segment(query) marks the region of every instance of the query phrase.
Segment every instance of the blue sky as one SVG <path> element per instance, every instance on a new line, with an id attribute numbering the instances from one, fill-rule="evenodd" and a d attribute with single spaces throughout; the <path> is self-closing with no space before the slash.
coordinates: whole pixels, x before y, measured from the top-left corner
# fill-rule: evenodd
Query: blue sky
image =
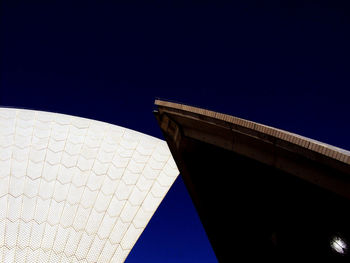
<path id="1" fill-rule="evenodd" d="M 349 27 L 350 7 L 343 1 L 209 1 L 74 1 L 8 1 L 4 0 L 1 9 L 1 72 L 0 105 L 58 112 L 101 120 L 134 129 L 161 138 L 163 138 L 152 113 L 154 98 L 159 97 L 207 108 L 245 118 L 290 131 L 350 150 L 349 98 L 350 80 L 350 42 Z M 128 258 L 127 263 L 138 262 L 217 262 L 183 182 L 180 177 L 171 189 Z"/>

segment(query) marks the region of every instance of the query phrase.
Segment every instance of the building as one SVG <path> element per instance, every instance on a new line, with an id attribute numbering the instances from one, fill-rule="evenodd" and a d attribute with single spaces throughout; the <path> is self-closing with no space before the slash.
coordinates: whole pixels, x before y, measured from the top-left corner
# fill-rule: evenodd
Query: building
<path id="1" fill-rule="evenodd" d="M 172 102 L 156 100 L 156 109 L 154 113 L 167 142 L 132 130 L 102 122 L 62 114 L 20 109 L 0 108 L 0 262 L 123 262 L 176 178 L 181 173 L 219 262 L 224 262 L 273 259 L 319 259 L 333 262 L 337 259 L 347 261 L 349 257 L 350 217 L 347 212 L 349 205 L 350 152 L 291 133 L 224 114 Z"/>
<path id="2" fill-rule="evenodd" d="M 247 262 L 252 259 L 261 261 L 275 259 L 283 262 L 287 259 L 319 259 L 332 262 L 336 259 L 349 261 L 350 227 L 349 205 L 350 191 L 350 152 L 288 132 L 231 116 L 195 107 L 156 99 L 154 113 L 190 194 L 219 262 Z"/>
<path id="3" fill-rule="evenodd" d="M 178 170 L 165 142 L 156 138 L 121 127 L 98 121 L 54 113 L 18 109 L 0 108 L 0 261 L 5 263 L 38 262 L 123 262 L 177 176 Z"/>

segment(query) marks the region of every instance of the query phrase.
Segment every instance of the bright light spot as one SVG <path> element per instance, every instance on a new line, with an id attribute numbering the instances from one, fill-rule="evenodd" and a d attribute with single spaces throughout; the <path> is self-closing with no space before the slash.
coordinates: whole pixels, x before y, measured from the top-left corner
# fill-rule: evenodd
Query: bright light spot
<path id="1" fill-rule="evenodd" d="M 337 252 L 341 254 L 345 254 L 347 251 L 347 245 L 344 240 L 339 237 L 334 237 L 331 242 L 331 247 Z"/>

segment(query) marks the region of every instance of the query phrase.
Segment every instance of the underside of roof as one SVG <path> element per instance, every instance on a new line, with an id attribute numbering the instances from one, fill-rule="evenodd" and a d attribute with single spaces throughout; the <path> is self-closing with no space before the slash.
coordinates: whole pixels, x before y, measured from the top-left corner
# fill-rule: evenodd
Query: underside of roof
<path id="1" fill-rule="evenodd" d="M 156 99 L 156 108 L 155 115 L 196 207 L 209 239 L 220 262 L 230 262 L 234 259 L 272 259 L 276 258 L 283 260 L 289 257 L 304 258 L 343 259 L 348 257 L 347 248 L 343 248 L 343 253 L 338 252 L 331 246 L 335 239 L 350 242 L 350 234 L 348 210 L 350 197 L 350 153 L 345 150 L 278 129 L 231 116 L 203 109 Z"/>

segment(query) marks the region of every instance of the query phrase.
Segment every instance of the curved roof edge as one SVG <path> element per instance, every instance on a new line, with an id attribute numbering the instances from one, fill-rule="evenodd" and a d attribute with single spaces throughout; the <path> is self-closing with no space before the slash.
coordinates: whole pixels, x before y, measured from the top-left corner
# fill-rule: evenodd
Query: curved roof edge
<path id="1" fill-rule="evenodd" d="M 155 105 L 179 110 L 190 113 L 195 114 L 199 116 L 208 117 L 217 120 L 223 121 L 230 124 L 236 125 L 236 129 L 240 127 L 248 129 L 244 131 L 248 134 L 254 135 L 254 132 L 265 134 L 278 139 L 297 145 L 301 147 L 321 154 L 331 158 L 350 165 L 350 151 L 345 150 L 325 143 L 283 130 L 258 123 L 240 118 L 225 114 L 183 104 L 175 103 L 167 101 L 155 99 Z"/>
<path id="2" fill-rule="evenodd" d="M 232 116 L 192 106 L 156 99 L 155 104 L 156 108 L 155 115 L 182 175 L 186 176 L 186 167 L 181 152 L 190 140 L 195 140 L 202 143 L 206 143 L 238 154 L 283 171 L 325 188 L 350 199 L 350 152 L 336 147 L 289 132 Z"/>

